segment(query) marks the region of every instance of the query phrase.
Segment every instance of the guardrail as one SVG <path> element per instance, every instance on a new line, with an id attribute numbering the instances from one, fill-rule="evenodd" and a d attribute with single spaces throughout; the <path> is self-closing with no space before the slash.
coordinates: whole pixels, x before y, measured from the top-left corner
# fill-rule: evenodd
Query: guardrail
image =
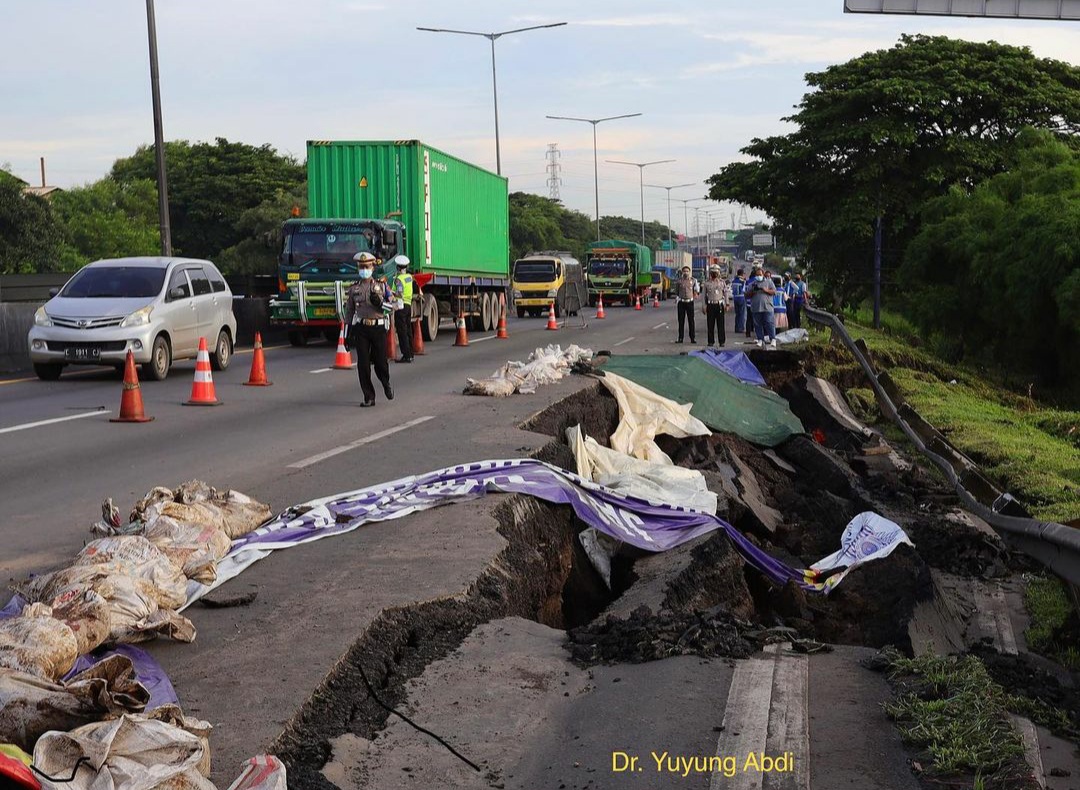
<path id="1" fill-rule="evenodd" d="M 979 473 L 976 464 L 954 448 L 907 404 L 902 402 L 901 397 L 886 373 L 877 374 L 865 350 L 865 344 L 853 340 L 838 317 L 819 309 L 806 307 L 803 314 L 814 323 L 829 327 L 851 352 L 869 380 L 883 414 L 897 425 L 922 454 L 946 476 L 965 508 L 992 526 L 1009 545 L 1038 561 L 1070 586 L 1074 604 L 1080 604 L 1080 530 L 1053 522 L 1046 522 L 1019 515 L 1009 515 L 1007 510 L 1024 512 L 1012 496 L 999 492 Z M 973 485 L 979 497 L 969 491 L 966 484 Z M 922 423 L 917 430 L 910 422 Z"/>

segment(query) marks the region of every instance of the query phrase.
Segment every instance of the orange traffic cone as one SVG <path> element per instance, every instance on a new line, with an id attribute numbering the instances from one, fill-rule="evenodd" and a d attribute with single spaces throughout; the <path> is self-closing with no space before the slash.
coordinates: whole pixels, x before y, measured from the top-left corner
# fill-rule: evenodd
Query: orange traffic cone
<path id="1" fill-rule="evenodd" d="M 387 360 L 397 362 L 397 352 L 396 329 L 392 314 L 391 315 L 390 327 L 387 333 L 386 348 Z"/>
<path id="2" fill-rule="evenodd" d="M 555 304 L 553 300 L 549 312 L 548 322 L 546 328 L 548 330 L 558 330 L 559 328 L 556 318 L 555 311 Z"/>
<path id="3" fill-rule="evenodd" d="M 653 297 L 653 308 L 659 309 L 660 303 L 659 296 L 658 292 L 654 292 Z"/>
<path id="4" fill-rule="evenodd" d="M 145 416 L 140 387 L 134 360 L 133 353 L 129 350 L 127 354 L 120 411 L 118 418 L 110 418 L 110 422 L 132 422 L 141 423 L 151 421 L 155 418 Z"/>
<path id="5" fill-rule="evenodd" d="M 500 294 L 500 317 L 497 326 L 497 330 L 496 339 L 509 339 L 506 320 L 506 305 L 505 294 Z"/>
<path id="6" fill-rule="evenodd" d="M 602 293 L 598 298 L 598 304 L 597 308 L 596 319 L 605 319 L 606 317 L 602 296 Z"/>
<path id="7" fill-rule="evenodd" d="M 183 405 L 196 406 L 214 406 L 221 405 L 221 401 L 217 400 L 212 377 L 206 338 L 201 336 L 191 394 L 189 401 L 183 402 Z"/>
<path id="8" fill-rule="evenodd" d="M 255 332 L 253 357 L 251 369 L 248 381 L 243 384 L 246 386 L 269 386 L 273 383 L 267 379 L 263 347 L 260 332 Z"/>
<path id="9" fill-rule="evenodd" d="M 412 349 L 414 355 L 425 355 L 425 351 L 421 323 L 422 319 L 412 321 Z"/>
<path id="10" fill-rule="evenodd" d="M 460 314 L 457 321 L 457 334 L 454 346 L 467 346 L 469 345 L 464 316 Z"/>
<path id="11" fill-rule="evenodd" d="M 342 370 L 350 370 L 352 367 L 352 361 L 351 352 L 346 350 L 345 345 L 345 326 L 344 322 L 340 322 L 340 327 L 339 336 L 335 358 L 332 368 Z"/>
<path id="12" fill-rule="evenodd" d="M 635 303 L 634 310 L 640 311 L 642 309 L 640 297 L 640 293 L 635 296 Z"/>

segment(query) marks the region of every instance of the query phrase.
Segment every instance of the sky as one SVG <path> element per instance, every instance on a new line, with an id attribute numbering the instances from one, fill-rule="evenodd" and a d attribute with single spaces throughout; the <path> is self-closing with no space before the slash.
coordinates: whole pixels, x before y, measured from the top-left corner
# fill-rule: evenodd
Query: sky
<path id="1" fill-rule="evenodd" d="M 712 227 L 730 227 L 735 206 L 677 202 L 705 197 L 705 179 L 727 163 L 745 158 L 739 151 L 752 139 L 790 130 L 783 120 L 806 92 L 804 74 L 895 43 L 902 33 L 927 33 L 1028 46 L 1038 55 L 1080 64 L 1080 23 L 844 14 L 842 0 L 668 0 L 549 0 L 543 4 L 516 0 L 173 0 L 155 0 L 165 138 L 209 141 L 217 137 L 273 147 L 303 160 L 307 139 L 417 139 L 491 170 L 495 169 L 490 43 L 484 38 L 416 31 L 418 25 L 490 32 L 562 21 L 567 26 L 502 37 L 496 44 L 502 170 L 512 190 L 548 195 L 545 152 L 555 142 L 560 152 L 561 198 L 568 207 L 595 215 L 591 125 L 545 119 L 546 114 L 593 118 L 639 112 L 642 116 L 598 125 L 600 213 L 639 216 L 639 170 L 606 161 L 677 160 L 645 169 L 646 184 L 695 184 L 672 191 L 672 222 L 677 231 L 695 230 L 694 205 L 710 212 Z M 70 188 L 105 176 L 114 160 L 153 140 L 144 0 L 37 0 L 5 4 L 5 42 L 0 51 L 0 164 L 34 185 L 39 183 L 39 157 L 45 156 L 49 184 Z M 645 218 L 667 222 L 667 191 L 645 188 Z M 749 209 L 750 222 L 762 216 Z"/>

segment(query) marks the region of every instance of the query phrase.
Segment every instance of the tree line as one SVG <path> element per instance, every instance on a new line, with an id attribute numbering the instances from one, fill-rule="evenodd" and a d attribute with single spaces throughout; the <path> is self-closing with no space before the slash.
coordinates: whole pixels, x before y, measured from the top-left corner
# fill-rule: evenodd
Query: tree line
<path id="1" fill-rule="evenodd" d="M 788 134 L 752 140 L 743 150 L 750 161 L 730 163 L 709 179 L 712 199 L 738 201 L 767 211 L 781 240 L 799 247 L 827 304 L 838 310 L 861 303 L 870 294 L 876 227 L 880 222 L 886 307 L 908 316 L 947 359 L 981 362 L 1016 376 L 1034 375 L 1049 384 L 1080 381 L 1080 314 L 1075 307 L 1080 290 L 1080 137 L 1080 69 L 1068 63 L 1035 57 L 1028 48 L 927 36 L 903 36 L 893 48 L 869 53 L 805 77 L 810 89 L 786 120 L 796 127 Z"/>

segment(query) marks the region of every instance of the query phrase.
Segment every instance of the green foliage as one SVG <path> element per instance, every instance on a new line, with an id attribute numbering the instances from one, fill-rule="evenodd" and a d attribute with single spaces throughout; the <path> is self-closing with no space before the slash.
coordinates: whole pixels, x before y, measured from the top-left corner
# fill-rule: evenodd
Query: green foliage
<path id="1" fill-rule="evenodd" d="M 1024 635 L 1028 649 L 1051 658 L 1071 670 L 1080 670 L 1080 651 L 1064 631 L 1073 611 L 1072 604 L 1062 582 L 1053 576 L 1036 576 L 1029 581 L 1024 592 L 1024 603 L 1030 617 L 1030 624 Z"/>
<path id="2" fill-rule="evenodd" d="M 639 242 L 641 238 L 641 223 L 640 218 L 631 218 L 619 216 L 602 216 L 600 224 L 603 239 L 620 239 Z M 668 238 L 669 228 L 661 222 L 649 221 L 645 223 L 645 245 L 653 250 L 660 249 L 662 242 Z M 584 239 L 585 243 L 595 240 L 595 224 L 591 235 Z M 673 240 L 676 234 L 671 230 Z"/>
<path id="3" fill-rule="evenodd" d="M 166 143 L 167 171 L 173 243 L 176 254 L 213 259 L 222 251 L 239 244 L 247 236 L 237 227 L 245 211 L 255 208 L 282 195 L 296 192 L 305 181 L 305 167 L 292 158 L 278 154 L 271 145 L 254 146 L 218 138 L 214 143 L 178 141 Z M 118 182 L 126 185 L 135 180 L 155 178 L 155 159 L 153 146 L 141 146 L 132 157 L 115 162 L 110 175 Z"/>
<path id="4" fill-rule="evenodd" d="M 56 193 L 52 201 L 52 208 L 64 227 L 68 243 L 60 262 L 59 270 L 74 271 L 92 260 L 130 256 L 157 254 L 160 248 L 156 186 L 152 180 L 135 180 L 123 185 L 107 176 L 94 183 Z"/>
<path id="5" fill-rule="evenodd" d="M 1018 138 L 1016 165 L 987 180 L 968 193 L 957 188 L 926 207 L 924 228 L 908 248 L 902 275 L 910 290 L 910 310 L 922 330 L 950 338 L 958 355 L 1000 364 L 1007 375 L 1037 375 L 1044 383 L 1080 382 L 1080 183 L 1080 154 L 1048 133 L 1028 130 Z"/>
<path id="6" fill-rule="evenodd" d="M 896 261 L 919 225 L 919 212 L 927 201 L 958 185 L 967 187 L 1006 168 L 1012 160 L 1015 140 L 1025 126 L 1045 128 L 1066 134 L 1080 131 L 1080 69 L 1062 62 L 1037 58 L 1026 48 L 924 36 L 904 36 L 894 48 L 869 53 L 806 77 L 811 88 L 788 121 L 798 126 L 791 134 L 754 140 L 743 151 L 753 160 L 729 164 L 710 179 L 710 197 L 716 200 L 734 200 L 766 210 L 775 220 L 774 231 L 784 240 L 799 244 L 818 278 L 827 281 L 830 291 L 824 296 L 836 306 L 859 302 L 869 291 L 874 218 L 885 216 L 884 250 Z"/>
<path id="7" fill-rule="evenodd" d="M 0 274 L 8 274 L 57 271 L 64 249 L 64 233 L 46 199 L 23 193 L 23 185 L 13 178 L 0 179 Z"/>
<path id="8" fill-rule="evenodd" d="M 216 261 L 223 271 L 232 274 L 276 274 L 277 258 L 282 242 L 280 230 L 283 222 L 288 219 L 294 207 L 299 207 L 302 217 L 307 215 L 306 185 L 302 185 L 291 192 L 282 192 L 243 212 L 237 220 L 235 228 L 242 237 L 240 241 L 220 253 Z"/>

